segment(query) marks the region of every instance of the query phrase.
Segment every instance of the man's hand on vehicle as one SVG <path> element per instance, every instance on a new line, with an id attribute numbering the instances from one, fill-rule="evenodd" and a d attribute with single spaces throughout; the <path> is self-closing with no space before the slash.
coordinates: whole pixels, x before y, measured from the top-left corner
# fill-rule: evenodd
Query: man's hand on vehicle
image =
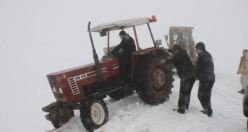
<path id="1" fill-rule="evenodd" d="M 174 53 L 172 49 L 168 49 L 167 51 L 172 54 Z"/>
<path id="2" fill-rule="evenodd" d="M 167 60 L 163 59 L 159 62 L 162 64 L 166 63 L 166 61 Z"/>

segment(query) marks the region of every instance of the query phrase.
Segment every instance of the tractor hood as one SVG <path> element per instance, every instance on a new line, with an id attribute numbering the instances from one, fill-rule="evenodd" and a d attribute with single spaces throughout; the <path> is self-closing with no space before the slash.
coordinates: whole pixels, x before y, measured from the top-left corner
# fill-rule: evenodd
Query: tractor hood
<path id="1" fill-rule="evenodd" d="M 97 76 L 96 67 L 94 63 L 76 67 L 52 73 L 47 75 L 48 80 L 50 84 L 52 91 L 55 97 L 58 101 L 67 102 L 69 102 L 77 99 L 84 98 L 85 94 L 84 95 L 83 87 L 88 85 L 99 81 L 99 77 Z M 103 78 L 107 78 L 118 74 L 119 72 L 119 62 L 117 58 L 113 57 L 105 58 L 100 61 L 100 65 L 103 77 Z"/>

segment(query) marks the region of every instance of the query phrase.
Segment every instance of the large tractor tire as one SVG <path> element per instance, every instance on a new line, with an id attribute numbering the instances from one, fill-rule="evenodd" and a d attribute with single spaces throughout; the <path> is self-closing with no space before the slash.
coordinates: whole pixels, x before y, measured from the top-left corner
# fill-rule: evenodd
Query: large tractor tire
<path id="1" fill-rule="evenodd" d="M 114 92 L 113 92 L 107 95 L 110 97 L 115 100 L 119 100 L 124 98 L 128 96 L 133 94 L 134 90 L 134 87 L 130 84 L 123 86 L 123 88 Z"/>
<path id="2" fill-rule="evenodd" d="M 174 86 L 172 84 L 174 80 L 173 75 L 172 66 L 167 64 L 162 64 L 159 62 L 169 56 L 170 55 L 166 53 L 161 51 L 157 51 L 151 54 L 145 55 L 140 59 L 136 70 L 135 77 L 136 91 L 140 98 L 141 99 L 148 104 L 152 105 L 156 105 L 165 102 L 171 92 L 171 88 Z"/>
<path id="3" fill-rule="evenodd" d="M 82 106 L 80 108 L 80 113 L 81 121 L 86 129 L 91 132 L 92 130 L 93 132 L 95 128 L 96 129 L 100 127 L 108 121 L 108 111 L 105 102 L 104 103 L 103 99 L 87 99 L 89 100 L 85 100 L 82 102 Z"/>

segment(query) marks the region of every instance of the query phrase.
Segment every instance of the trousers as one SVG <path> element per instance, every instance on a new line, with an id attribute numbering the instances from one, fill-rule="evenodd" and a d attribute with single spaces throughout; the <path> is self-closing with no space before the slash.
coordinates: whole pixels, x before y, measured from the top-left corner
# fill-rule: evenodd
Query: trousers
<path id="1" fill-rule="evenodd" d="M 122 56 L 120 58 L 119 56 L 120 66 L 120 79 L 123 80 L 127 81 L 131 81 L 131 77 L 130 79 L 129 75 L 131 73 L 132 67 L 132 59 L 129 58 L 131 57 Z"/>
<path id="2" fill-rule="evenodd" d="M 181 79 L 180 84 L 179 98 L 178 103 L 178 108 L 182 110 L 188 109 L 190 101 L 190 99 L 191 91 L 195 81 L 195 77 L 190 77 L 192 78 L 185 78 Z"/>
<path id="3" fill-rule="evenodd" d="M 212 112 L 211 103 L 211 91 L 213 87 L 215 80 L 211 80 L 213 81 L 200 81 L 199 84 L 198 94 L 198 98 L 203 108 L 206 113 L 211 115 L 213 111 Z"/>
<path id="4" fill-rule="evenodd" d="M 241 74 L 241 76 L 240 80 L 242 85 L 242 89 L 244 89 L 244 91 L 247 87 L 248 89 L 248 75 Z"/>

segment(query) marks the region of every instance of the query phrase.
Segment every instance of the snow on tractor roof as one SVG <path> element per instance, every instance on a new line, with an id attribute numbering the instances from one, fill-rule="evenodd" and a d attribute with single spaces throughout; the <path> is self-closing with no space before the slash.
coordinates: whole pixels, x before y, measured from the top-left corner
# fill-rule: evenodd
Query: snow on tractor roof
<path id="1" fill-rule="evenodd" d="M 146 17 L 142 17 L 144 18 L 137 18 L 124 20 L 112 22 L 104 23 L 97 26 L 90 28 L 91 32 L 101 32 L 103 30 L 108 30 L 110 31 L 123 29 L 132 27 L 153 22 L 156 22 L 156 18 L 155 17 L 151 19 L 152 18 Z"/>
<path id="2" fill-rule="evenodd" d="M 189 30 L 191 31 L 195 28 L 193 27 L 182 27 L 172 26 L 171 25 L 170 30 Z"/>

